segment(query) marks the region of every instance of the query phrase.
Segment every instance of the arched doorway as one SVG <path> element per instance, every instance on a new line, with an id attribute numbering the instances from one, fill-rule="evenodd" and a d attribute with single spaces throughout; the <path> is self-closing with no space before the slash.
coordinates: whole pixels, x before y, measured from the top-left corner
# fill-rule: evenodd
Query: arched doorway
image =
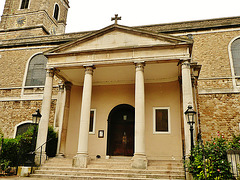
<path id="1" fill-rule="evenodd" d="M 122 104 L 113 108 L 110 113 L 108 119 L 108 136 L 107 151 L 107 155 L 114 156 L 133 156 L 134 150 L 134 128 L 135 112 L 135 108 L 130 105 L 126 104 Z"/>

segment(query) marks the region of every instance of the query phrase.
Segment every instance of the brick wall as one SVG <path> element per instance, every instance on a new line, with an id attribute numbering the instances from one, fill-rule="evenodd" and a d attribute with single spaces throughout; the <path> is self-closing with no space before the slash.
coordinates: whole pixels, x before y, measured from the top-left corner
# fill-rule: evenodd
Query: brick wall
<path id="1" fill-rule="evenodd" d="M 44 88 L 29 88 L 24 90 L 24 95 L 30 95 L 32 98 L 26 97 L 24 98 L 29 100 L 21 100 L 17 101 L 17 99 L 21 99 L 22 83 L 23 85 L 24 75 L 27 63 L 30 57 L 37 53 L 42 52 L 47 50 L 47 48 L 43 48 L 29 49 L 25 47 L 24 49 L 18 48 L 18 50 L 10 49 L 0 52 L 0 67 L 4 67 L 0 69 L 0 89 L 0 98 L 9 99 L 5 101 L 0 101 L 0 127 L 6 137 L 13 137 L 14 131 L 15 126 L 21 122 L 33 119 L 32 118 L 32 114 L 38 109 L 42 110 L 41 109 L 42 101 L 31 100 L 30 99 L 35 97 L 34 95 L 38 96 L 39 94 L 43 94 Z M 53 99 L 51 107 L 50 124 L 53 125 L 55 109 L 56 105 L 56 100 Z M 54 80 L 54 86 L 58 85 L 59 80 L 55 75 Z M 53 88 L 53 95 L 56 96 L 58 92 L 58 88 Z"/>
<path id="2" fill-rule="evenodd" d="M 41 109 L 41 107 L 42 101 L 32 101 L 28 100 L 30 101 L 6 101 L 0 102 L 0 128 L 4 134 L 5 138 L 9 137 L 13 137 L 14 133 L 14 129 L 16 125 L 24 121 L 32 120 L 32 114 L 38 109 L 42 110 Z M 51 112 L 50 116 L 49 125 L 53 125 L 55 109 L 56 105 L 56 100 L 53 100 L 51 104 Z"/>
<path id="3" fill-rule="evenodd" d="M 20 0 L 18 1 L 6 0 L 5 7 L 3 13 L 1 25 L 0 27 L 4 29 L 14 28 L 18 28 L 16 24 L 16 19 L 24 15 L 27 18 L 24 26 L 33 26 L 45 24 L 44 25 L 49 31 L 50 27 L 54 24 L 57 25 L 57 21 L 54 20 L 53 16 L 55 3 L 59 3 L 58 4 L 60 8 L 59 21 L 66 23 L 68 8 L 67 6 L 64 6 L 61 0 L 50 0 L 52 1 L 46 0 L 31 0 L 30 5 L 28 9 L 20 9 L 20 5 L 21 1 Z"/>
<path id="4" fill-rule="evenodd" d="M 212 33 L 195 35 L 193 36 L 194 40 L 193 51 L 193 60 L 198 62 L 198 63 L 202 65 L 201 74 L 200 73 L 200 78 L 218 77 L 231 77 L 230 60 L 229 61 L 228 47 L 231 40 L 236 37 L 240 35 L 240 31 L 232 31 L 230 32 L 224 32 Z"/>
<path id="5" fill-rule="evenodd" d="M 216 137 L 218 130 L 221 134 L 222 132 L 226 138 L 231 138 L 231 136 L 234 132 L 235 134 L 239 133 L 240 113 L 239 114 L 240 106 L 240 95 L 238 94 L 210 94 L 206 95 L 199 95 L 199 102 L 198 102 L 200 114 L 199 118 L 201 122 L 201 124 L 202 136 L 204 140 L 210 140 L 212 136 L 213 137 Z"/>
<path id="6" fill-rule="evenodd" d="M 230 138 L 233 133 L 239 133 L 240 113 L 240 93 L 232 93 L 229 91 L 233 91 L 233 85 L 231 77 L 232 76 L 231 71 L 229 53 L 228 51 L 229 45 L 232 39 L 240 35 L 240 31 L 232 31 L 230 32 L 221 32 L 204 34 L 194 35 L 193 60 L 198 62 L 202 67 L 198 83 L 198 87 L 199 91 L 206 90 L 204 91 L 212 90 L 208 93 L 199 95 L 198 99 L 199 117 L 201 124 L 202 135 L 204 140 L 209 140 L 213 137 L 216 137 L 218 131 L 224 134 L 225 137 Z M 219 90 L 227 91 L 225 93 L 210 93 Z"/>
<path id="7" fill-rule="evenodd" d="M 40 48 L 38 49 L 28 49 L 26 48 L 22 50 L 11 50 L 0 52 L 0 57 L 1 55 L 0 62 L 0 67 L 5 67 L 0 69 L 0 88 L 13 87 L 20 87 L 22 86 L 26 65 L 28 61 L 34 54 L 46 51 L 47 49 Z"/>

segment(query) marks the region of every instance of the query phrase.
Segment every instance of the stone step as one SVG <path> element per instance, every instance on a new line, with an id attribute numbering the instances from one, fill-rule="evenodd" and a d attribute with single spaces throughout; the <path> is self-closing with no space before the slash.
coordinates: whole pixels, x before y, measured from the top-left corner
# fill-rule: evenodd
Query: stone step
<path id="1" fill-rule="evenodd" d="M 105 177 L 97 176 L 93 177 L 89 176 L 80 176 L 64 175 L 51 175 L 51 174 L 47 176 L 49 180 L 50 179 L 57 179 L 61 180 L 66 179 L 71 179 L 86 180 L 90 180 L 88 179 L 95 180 L 154 180 L 151 178 L 143 178 L 127 177 Z M 159 179 L 162 180 L 180 180 L 180 179 L 184 180 L 184 177 L 175 177 L 177 178 L 171 177 L 163 177 Z M 46 175 L 44 174 L 34 174 L 30 176 L 32 177 L 41 179 L 46 178 Z"/>
<path id="2" fill-rule="evenodd" d="M 156 161 L 151 160 L 149 161 L 148 162 L 149 167 L 150 166 L 154 166 L 159 165 L 157 166 L 162 165 L 169 165 L 174 166 L 172 165 L 177 166 L 181 166 L 184 164 L 180 161 L 160 161 L 162 160 Z"/>
<path id="3" fill-rule="evenodd" d="M 171 170 L 145 170 L 127 169 L 101 169 L 83 168 L 77 168 L 79 169 L 73 168 L 61 168 L 53 167 L 51 168 L 41 168 L 40 170 L 36 170 L 36 173 L 44 171 L 49 172 L 55 171 L 58 172 L 72 172 L 87 173 L 91 172 L 96 173 L 126 173 L 149 174 L 170 174 L 168 173 L 177 174 L 183 174 L 185 173 L 181 170 L 169 171 Z"/>
<path id="4" fill-rule="evenodd" d="M 124 165 L 118 164 L 90 164 L 86 167 L 89 168 L 105 168 L 120 169 L 132 169 L 131 164 Z M 184 170 L 182 166 L 166 166 L 163 165 L 159 166 L 148 166 L 148 168 L 146 169 L 151 170 Z"/>
<path id="5" fill-rule="evenodd" d="M 84 170 L 89 171 L 103 171 L 107 170 L 111 171 L 118 172 L 124 171 L 125 172 L 133 170 L 131 167 L 122 167 L 118 166 L 109 168 L 110 167 L 94 166 L 89 166 L 88 168 L 84 168 Z M 178 168 L 160 167 L 148 167 L 147 171 L 151 173 L 157 173 L 159 171 L 182 171 L 183 173 L 184 169 L 182 168 Z M 64 170 L 68 171 L 75 170 L 75 169 L 70 166 L 42 166 L 41 169 L 44 170 L 60 170 L 58 171 Z M 140 172 L 144 171 L 145 170 L 141 170 Z M 80 169 L 76 169 L 77 170 L 79 170 Z"/>
<path id="6" fill-rule="evenodd" d="M 48 174 L 32 174 L 31 177 L 38 178 L 46 178 L 46 177 L 50 179 L 70 179 L 74 178 L 77 179 L 108 179 L 118 179 L 135 180 L 146 180 L 161 179 L 159 180 L 168 179 L 172 179 L 170 180 L 177 179 L 182 179 L 182 180 L 186 177 L 182 176 L 177 176 L 163 175 L 156 177 L 140 177 L 122 176 L 106 176 L 108 175 L 103 176 L 81 175 L 70 175 Z"/>
<path id="7" fill-rule="evenodd" d="M 75 171 L 56 171 L 50 170 L 46 171 L 40 170 L 36 170 L 35 174 L 43 174 L 50 175 L 48 174 L 54 175 L 79 176 L 88 176 L 93 177 L 97 176 L 106 177 L 127 177 L 144 178 L 152 178 L 157 179 L 165 177 L 175 177 L 184 176 L 184 174 L 180 172 L 167 172 L 165 171 L 160 174 L 139 173 L 133 173 L 135 172 L 127 173 L 123 173 L 125 172 L 120 173 L 106 172 L 93 172 Z"/>
<path id="8" fill-rule="evenodd" d="M 184 179 L 184 173 L 183 164 L 179 161 L 149 161 L 149 166 L 147 170 L 132 169 L 131 164 L 131 158 L 124 158 L 102 159 L 95 159 L 91 160 L 87 168 L 76 168 L 72 167 L 72 159 L 62 158 L 52 158 L 54 159 L 49 159 L 46 163 L 41 166 L 39 170 L 36 170 L 32 177 L 37 178 L 65 179 L 113 179 L 124 179 L 128 180 L 132 179 L 133 180 L 140 179 L 138 180 L 163 179 Z"/>
<path id="9" fill-rule="evenodd" d="M 122 165 L 130 164 L 131 166 L 131 161 L 90 161 L 90 164 L 114 164 L 112 165 L 117 164 L 121 165 L 124 164 Z"/>

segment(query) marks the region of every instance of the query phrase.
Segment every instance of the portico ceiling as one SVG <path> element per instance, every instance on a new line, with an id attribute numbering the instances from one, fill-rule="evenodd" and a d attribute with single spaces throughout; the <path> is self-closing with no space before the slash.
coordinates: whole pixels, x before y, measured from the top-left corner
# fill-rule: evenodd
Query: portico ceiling
<path id="1" fill-rule="evenodd" d="M 97 66 L 93 74 L 93 85 L 99 85 L 122 84 L 134 84 L 135 78 L 135 65 L 133 64 L 124 64 L 126 65 L 105 66 L 105 67 L 101 66 Z M 146 65 L 144 69 L 144 75 L 145 83 L 167 82 L 174 81 L 178 80 L 178 65 L 177 67 L 178 62 L 172 62 L 168 63 L 146 64 Z M 58 75 L 62 77 L 66 80 L 71 82 L 75 85 L 81 86 L 83 85 L 84 75 L 84 68 L 75 68 L 71 69 L 62 69 L 58 71 Z"/>

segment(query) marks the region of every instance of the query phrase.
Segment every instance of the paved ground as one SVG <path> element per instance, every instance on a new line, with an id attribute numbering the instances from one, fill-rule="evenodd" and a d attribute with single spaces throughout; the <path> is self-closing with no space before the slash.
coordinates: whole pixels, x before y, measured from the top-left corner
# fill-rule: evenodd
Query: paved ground
<path id="1" fill-rule="evenodd" d="M 0 180 L 6 180 L 4 179 L 9 180 L 39 180 L 39 178 L 25 177 L 11 176 L 4 176 L 6 177 L 0 176 Z M 41 178 L 41 180 L 48 180 L 50 179 L 45 179 Z"/>

